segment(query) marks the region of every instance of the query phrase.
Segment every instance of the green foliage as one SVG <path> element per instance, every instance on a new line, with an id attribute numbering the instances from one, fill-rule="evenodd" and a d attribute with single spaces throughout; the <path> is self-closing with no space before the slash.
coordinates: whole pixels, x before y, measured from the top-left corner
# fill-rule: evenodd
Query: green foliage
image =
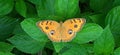
<path id="1" fill-rule="evenodd" d="M 1 0 L 0 1 L 0 8 L 1 6 L 0 12 L 0 16 L 3 16 L 11 12 L 14 6 L 14 0 L 3 0 L 5 1 Z"/>
<path id="2" fill-rule="evenodd" d="M 105 22 L 107 26 L 109 23 L 110 27 L 110 28 L 113 34 L 116 41 L 116 46 L 120 46 L 120 39 L 119 41 L 120 35 L 120 31 L 119 33 L 120 29 L 120 11 L 119 13 L 120 9 L 120 6 L 118 6 L 114 8 L 107 14 Z"/>
<path id="3" fill-rule="evenodd" d="M 39 55 L 37 54 L 46 55 L 120 55 L 120 0 L 4 0 L 0 0 L 0 55 Z M 68 19 L 70 19 L 71 18 L 84 18 L 86 19 L 86 23 L 85 24 L 80 31 L 76 33 L 76 36 L 72 41 L 68 42 L 58 42 L 60 43 L 53 42 L 48 39 L 47 35 L 42 32 L 36 25 L 37 22 L 43 20 L 54 20 L 58 22 L 63 21 L 63 22 Z"/>
<path id="4" fill-rule="evenodd" d="M 13 54 L 9 52 L 12 51 L 13 47 L 12 45 L 4 42 L 0 42 L 0 55 L 13 55 Z"/>
<path id="5" fill-rule="evenodd" d="M 26 12 L 27 8 L 26 10 L 26 5 L 24 1 L 25 0 L 16 0 L 16 2 L 15 6 L 16 10 L 21 16 L 26 17 Z"/>
<path id="6" fill-rule="evenodd" d="M 119 47 L 114 51 L 114 55 L 120 55 L 120 47 Z"/>
<path id="7" fill-rule="evenodd" d="M 94 50 L 97 55 L 99 54 L 100 55 L 110 55 L 114 48 L 114 39 L 112 34 L 109 28 L 109 26 L 107 26 L 102 33 L 99 38 L 95 40 L 94 45 Z"/>

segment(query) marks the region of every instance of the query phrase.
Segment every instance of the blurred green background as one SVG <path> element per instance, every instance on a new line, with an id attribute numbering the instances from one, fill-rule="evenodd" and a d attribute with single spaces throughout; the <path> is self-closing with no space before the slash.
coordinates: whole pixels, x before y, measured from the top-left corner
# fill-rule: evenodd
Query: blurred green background
<path id="1" fill-rule="evenodd" d="M 0 0 L 0 55 L 120 55 L 120 0 Z M 36 26 L 36 22 L 43 20 L 54 20 L 58 22 L 67 20 L 73 18 L 84 18 L 86 19 L 86 23 L 82 29 L 82 30 L 77 33 L 75 38 L 71 41 L 66 43 L 67 42 L 58 42 L 58 43 L 50 41 L 46 35 Z"/>

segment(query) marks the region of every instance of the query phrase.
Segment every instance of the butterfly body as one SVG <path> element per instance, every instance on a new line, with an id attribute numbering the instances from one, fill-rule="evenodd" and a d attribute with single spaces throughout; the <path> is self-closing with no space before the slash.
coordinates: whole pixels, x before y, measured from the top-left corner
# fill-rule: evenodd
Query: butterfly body
<path id="1" fill-rule="evenodd" d="M 50 20 L 46 20 L 38 22 L 37 21 L 37 26 L 40 27 L 41 30 L 45 33 L 46 33 L 49 39 L 54 42 L 69 42 L 70 41 L 75 37 L 76 33 L 77 32 L 81 29 L 86 20 L 84 19 L 78 18 L 74 18 L 76 19 L 71 19 L 64 21 L 66 22 L 61 22 L 59 23 L 55 21 Z"/>

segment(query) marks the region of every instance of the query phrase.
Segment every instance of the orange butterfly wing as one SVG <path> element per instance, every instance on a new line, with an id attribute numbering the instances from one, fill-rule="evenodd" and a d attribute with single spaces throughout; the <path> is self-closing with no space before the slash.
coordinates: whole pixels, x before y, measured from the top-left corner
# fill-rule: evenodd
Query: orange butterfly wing
<path id="1" fill-rule="evenodd" d="M 62 33 L 61 31 L 62 35 L 61 33 L 62 42 L 68 42 L 72 40 L 75 36 L 76 32 L 77 32 L 81 29 L 83 25 L 86 21 L 85 19 L 77 18 L 73 19 L 70 19 L 65 21 L 62 25 Z"/>
<path id="2" fill-rule="evenodd" d="M 60 31 L 60 24 L 58 22 L 49 20 L 44 20 L 46 21 L 41 21 L 37 23 L 37 26 L 45 33 L 46 33 L 50 40 L 52 40 L 54 42 L 60 42 L 61 40 L 61 34 L 59 33 Z"/>

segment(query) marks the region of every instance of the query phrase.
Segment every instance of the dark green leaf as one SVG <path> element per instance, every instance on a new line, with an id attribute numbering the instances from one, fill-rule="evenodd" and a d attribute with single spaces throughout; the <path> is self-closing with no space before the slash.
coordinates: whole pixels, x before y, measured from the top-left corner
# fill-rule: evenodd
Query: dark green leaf
<path id="1" fill-rule="evenodd" d="M 17 24 L 13 32 L 13 34 L 19 34 L 24 32 L 22 29 L 21 25 L 19 24 Z"/>
<path id="2" fill-rule="evenodd" d="M 120 6 L 118 6 L 114 8 L 107 14 L 105 22 L 107 26 L 109 23 L 111 31 L 113 33 L 115 40 L 117 46 L 120 46 Z"/>
<path id="3" fill-rule="evenodd" d="M 34 4 L 38 5 L 40 2 L 40 0 L 27 0 Z"/>
<path id="4" fill-rule="evenodd" d="M 120 0 L 114 0 L 113 7 L 118 6 L 120 6 Z"/>
<path id="5" fill-rule="evenodd" d="M 1 0 L 0 1 L 0 16 L 2 16 L 7 14 L 11 12 L 13 8 L 14 4 L 14 1 L 12 0 L 3 0 L 5 1 Z"/>
<path id="6" fill-rule="evenodd" d="M 87 24 L 85 24 L 85 26 L 81 29 L 82 30 L 77 33 L 76 32 L 76 36 L 73 40 L 73 42 L 81 44 L 91 42 L 89 41 L 93 41 L 100 36 L 103 30 L 99 25 L 91 23 Z"/>
<path id="7" fill-rule="evenodd" d="M 34 18 L 38 17 L 38 15 L 36 11 L 36 9 L 34 5 L 29 3 L 26 3 L 26 5 L 28 9 L 27 10 L 27 14 L 26 15 L 27 17 L 25 18 L 31 18 L 34 17 L 32 18 L 36 17 Z"/>
<path id="8" fill-rule="evenodd" d="M 13 31 L 17 21 L 19 20 L 9 17 L 0 17 L 0 41 L 4 40 L 8 37 L 10 36 Z"/>
<path id="9" fill-rule="evenodd" d="M 113 0 L 90 0 L 90 6 L 93 10 L 98 12 L 99 11 L 103 12 L 104 13 L 105 13 L 111 9 L 109 8 L 113 7 L 111 6 L 113 2 Z"/>
<path id="10" fill-rule="evenodd" d="M 79 3 L 79 0 L 55 0 L 55 15 L 67 18 L 71 18 L 75 16 L 77 12 L 81 11 L 79 9 L 79 5 L 78 7 Z"/>
<path id="11" fill-rule="evenodd" d="M 36 5 L 37 11 L 39 17 L 43 17 L 44 16 L 45 17 L 50 15 L 54 15 L 54 0 L 40 0 L 38 5 Z"/>
<path id="12" fill-rule="evenodd" d="M 47 42 L 47 36 L 37 27 L 36 22 L 37 24 L 37 19 L 31 18 L 27 18 L 29 19 L 25 19 L 21 24 L 23 30 L 31 37 L 38 41 L 45 42 Z"/>
<path id="13" fill-rule="evenodd" d="M 15 7 L 18 13 L 24 17 L 26 17 L 26 9 L 27 11 L 26 5 L 24 1 L 25 0 L 16 0 L 16 2 Z"/>
<path id="14" fill-rule="evenodd" d="M 90 18 L 90 20 L 91 18 L 93 22 L 98 24 L 102 26 L 103 28 L 105 25 L 106 24 L 102 21 L 105 21 L 105 15 L 101 14 L 97 14 L 89 16 Z"/>
<path id="15" fill-rule="evenodd" d="M 16 48 L 26 53 L 36 53 L 41 50 L 42 50 L 45 44 L 45 42 L 41 42 L 33 39 L 28 35 L 25 33 L 22 34 L 18 34 L 7 40 L 9 41 L 14 45 L 15 45 Z"/>
<path id="16" fill-rule="evenodd" d="M 118 47 L 114 52 L 114 54 L 112 55 L 120 55 L 120 47 Z"/>
<path id="17" fill-rule="evenodd" d="M 107 26 L 102 33 L 99 38 L 98 37 L 94 43 L 94 48 L 95 54 L 106 55 L 110 55 L 112 52 L 114 48 L 114 39 L 112 34 L 109 28 L 109 26 Z"/>
<path id="18" fill-rule="evenodd" d="M 0 42 L 0 52 L 10 52 L 13 48 L 13 46 L 9 44 L 4 42 Z"/>

